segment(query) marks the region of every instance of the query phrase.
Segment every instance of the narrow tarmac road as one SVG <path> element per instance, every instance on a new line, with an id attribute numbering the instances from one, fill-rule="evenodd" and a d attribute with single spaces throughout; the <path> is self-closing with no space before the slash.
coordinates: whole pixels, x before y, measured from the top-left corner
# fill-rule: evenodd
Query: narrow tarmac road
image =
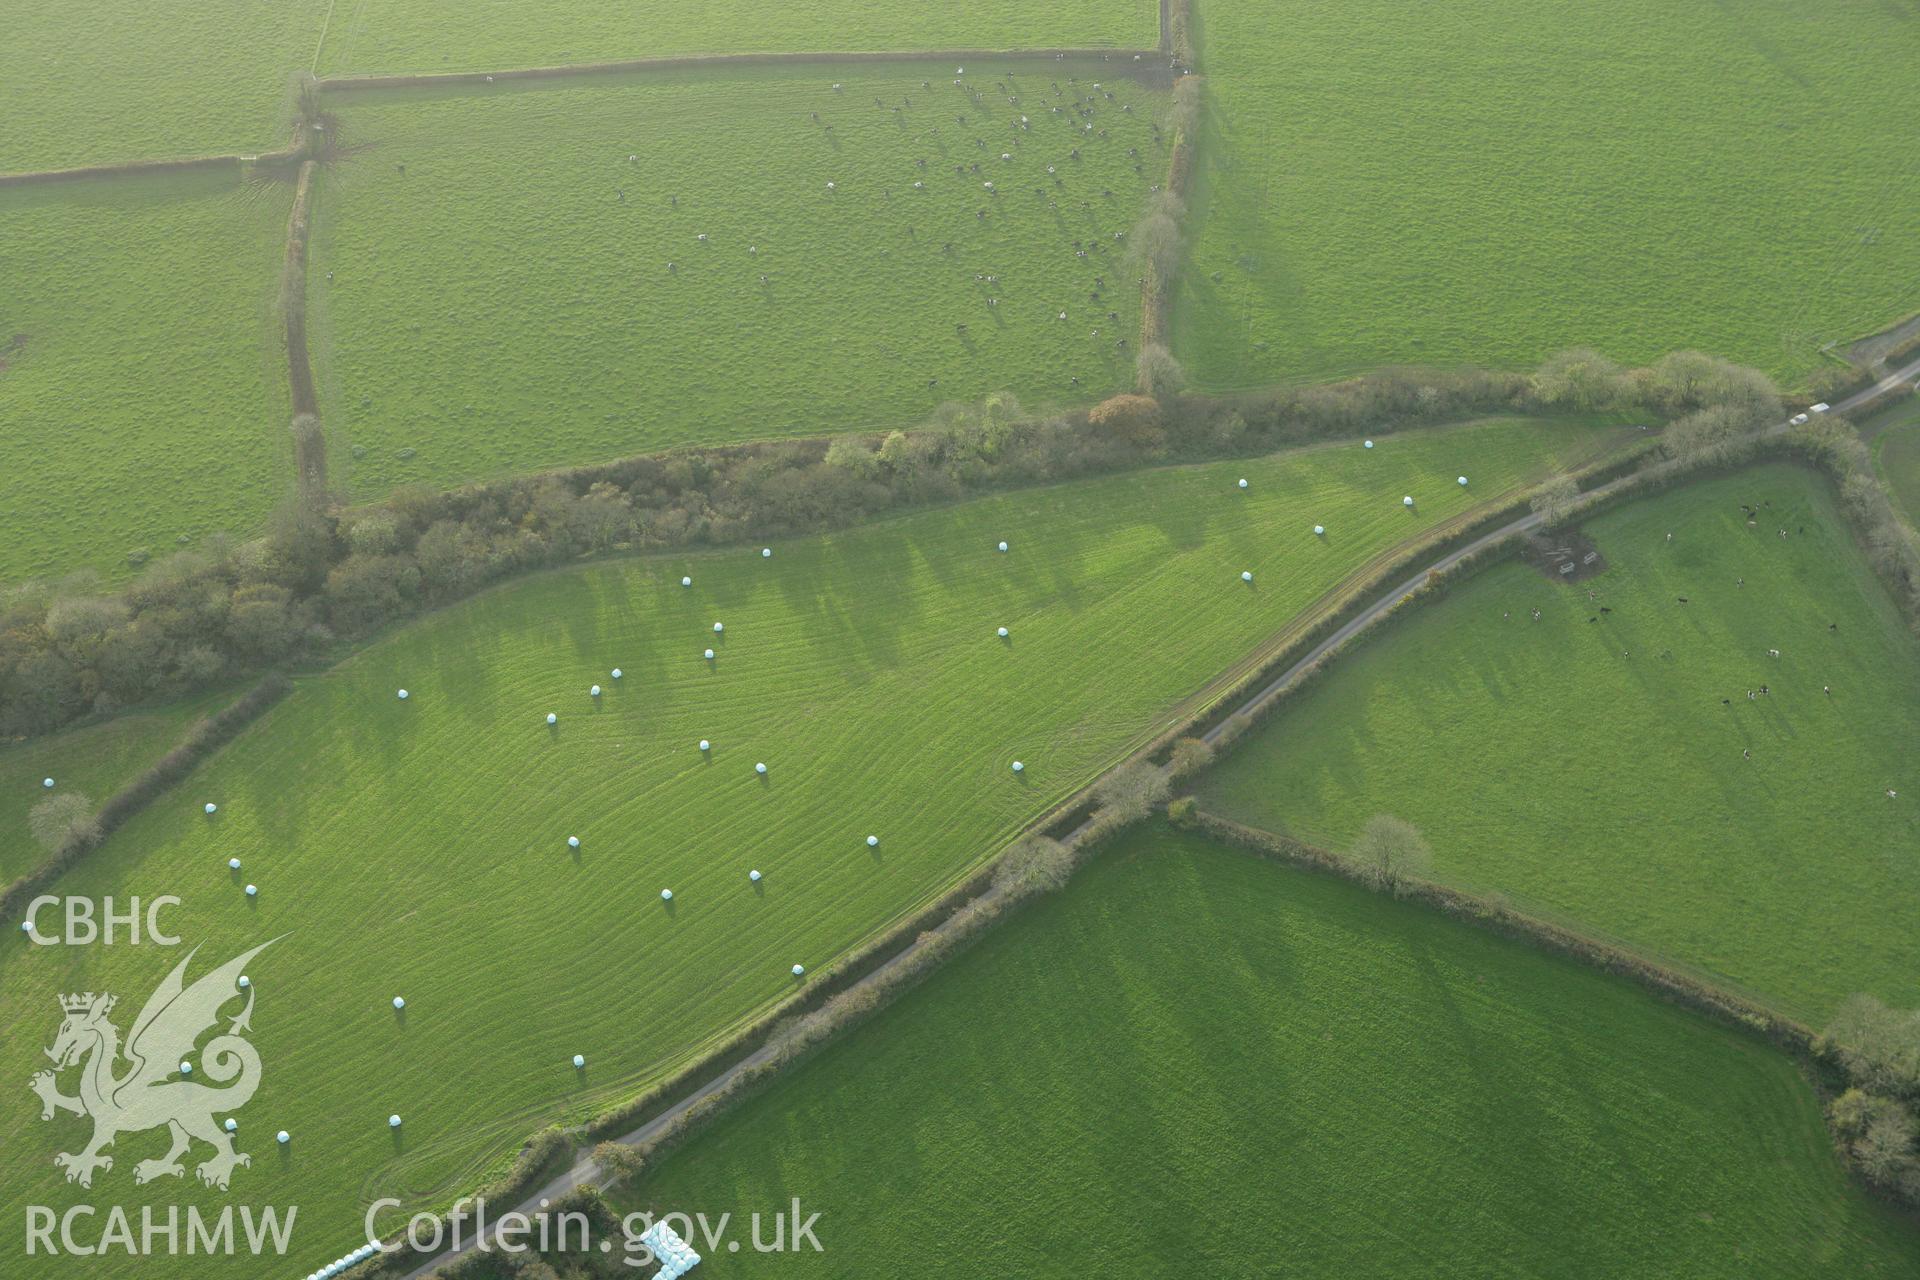
<path id="1" fill-rule="evenodd" d="M 1292 687 L 1308 669 L 1372 624 L 1420 587 L 1430 573 L 1446 570 L 1497 541 L 1526 534 L 1543 524 L 1541 515 L 1529 514 L 1502 526 L 1427 565 L 1388 592 L 1384 593 L 1300 660 L 1242 703 L 1234 714 L 1254 713 Z M 1831 412 L 1844 414 L 1920 379 L 1920 359 L 1834 406 Z M 1582 497 L 1610 494 L 1640 473 L 1634 473 L 1601 486 Z M 1225 720 L 1201 736 L 1210 745 L 1218 740 L 1225 728 Z M 1785 420 L 1760 433 L 1764 438 L 1782 434 L 1792 427 Z M 1677 464 L 1668 463 L 1655 470 L 1669 469 Z"/>

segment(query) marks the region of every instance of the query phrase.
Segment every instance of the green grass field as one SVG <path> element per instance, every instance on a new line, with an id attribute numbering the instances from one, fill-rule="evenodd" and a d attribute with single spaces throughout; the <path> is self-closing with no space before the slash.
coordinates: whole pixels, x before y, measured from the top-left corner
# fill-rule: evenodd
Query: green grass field
<path id="1" fill-rule="evenodd" d="M 1909 400 L 1885 412 L 1873 438 L 1872 447 L 1874 461 L 1879 474 L 1910 523 L 1920 526 L 1920 401 Z"/>
<path id="2" fill-rule="evenodd" d="M 5 130 L 0 133 L 0 173 L 215 154 L 251 153 L 285 146 L 292 120 L 296 74 L 309 68 L 328 7 L 326 0 L 287 0 L 269 5 L 250 0 L 104 0 L 83 6 L 28 3 L 8 6 L 0 49 L 0 81 L 8 90 Z"/>
<path id="3" fill-rule="evenodd" d="M 1920 307 L 1920 287 L 1907 267 L 1920 247 L 1920 166 L 1891 123 L 1920 115 L 1920 16 L 1911 5 L 1864 0 L 1765 0 L 1736 6 L 1693 0 L 1487 0 L 1413 7 L 1385 0 L 1329 6 L 1293 0 L 1204 0 L 1198 5 L 1208 97 L 1200 183 L 1192 201 L 1196 244 L 1176 310 L 1176 352 L 1199 382 L 1219 388 L 1328 378 L 1391 362 L 1526 365 L 1564 346 L 1594 346 L 1630 363 L 1692 346 L 1763 367 L 1790 385 L 1817 367 L 1819 346 L 1872 333 Z"/>
<path id="4" fill-rule="evenodd" d="M 157 558 L 210 531 L 252 534 L 275 502 L 294 488 L 283 345 L 273 310 L 292 188 L 284 183 L 242 182 L 229 173 L 0 189 L 0 481 L 0 585 L 89 566 L 112 578 L 127 575 L 129 552 L 145 547 Z"/>
<path id="5" fill-rule="evenodd" d="M 747 1215 L 801 1201 L 825 1250 L 773 1257 L 702 1249 L 711 1276 L 1167 1275 L 1345 1277 L 1910 1276 L 1920 1264 L 1920 1236 L 1850 1186 L 1829 1148 L 1816 1098 L 1785 1057 L 1584 967 L 1361 890 L 1150 827 L 1103 854 L 1063 895 L 1028 909 L 917 991 L 694 1138 L 624 1201 L 650 1210 L 736 1214 L 730 1236 L 748 1238 Z"/>
<path id="6" fill-rule="evenodd" d="M 356 98 L 340 112 L 351 157 L 327 174 L 315 236 L 312 311 L 324 411 L 355 451 L 335 464 L 363 499 L 406 481 L 442 485 L 677 446 L 912 423 L 941 403 L 1007 389 L 1036 404 L 1089 400 L 1131 384 L 1140 292 L 1114 235 L 1132 226 L 1149 183 L 1163 180 L 1167 153 L 1150 131 L 1166 97 L 1129 80 L 1101 81 L 1097 64 L 1059 64 L 1055 74 L 969 69 L 977 98 L 926 66 L 789 67 L 508 85 L 482 95 L 409 91 Z M 1095 98 L 1090 119 L 1069 113 L 1081 96 Z"/>
<path id="7" fill-rule="evenodd" d="M 1394 813 L 1419 825 L 1433 844 L 1440 878 L 1493 891 L 1744 987 L 1791 1014 L 1818 1025 L 1850 991 L 1907 999 L 1920 969 L 1920 761 L 1911 748 L 1920 713 L 1920 649 L 1856 552 L 1822 481 L 1778 464 L 1678 490 L 1601 516 L 1590 529 L 1611 568 L 1588 584 L 1569 588 L 1515 562 L 1496 566 L 1353 653 L 1224 760 L 1200 790 L 1207 806 L 1245 821 L 1340 848 L 1377 812 Z M 1759 527 L 1748 529 L 1739 504 L 1759 505 Z"/>
<path id="8" fill-rule="evenodd" d="M 818 969 L 955 882 L 1024 825 L 1168 723 L 1176 707 L 1368 558 L 1564 459 L 1634 433 L 1510 422 L 1388 437 L 1370 452 L 1351 442 L 1258 460 L 1147 472 L 1002 496 L 772 548 L 637 560 L 526 579 L 435 615 L 298 686 L 297 691 L 60 884 L 61 893 L 182 896 L 177 928 L 214 964 L 268 938 L 283 938 L 251 967 L 260 1004 L 251 1025 L 268 1074 L 243 1120 L 256 1166 L 240 1174 L 258 1201 L 302 1205 L 296 1267 L 323 1262 L 356 1244 L 361 1206 L 376 1196 L 447 1197 L 544 1123 L 625 1097 L 792 989 L 791 963 Z M 58 991 L 113 989 L 134 1005 L 162 976 L 148 948 L 9 950 L 0 961 L 0 1078 L 26 1078 L 58 1021 Z M 0 1204 L 66 1204 L 76 1197 L 49 1161 L 79 1126 L 44 1125 L 24 1088 L 0 1109 L 0 1148 L 44 1153 L 0 1168 Z M 215 1200 L 194 1185 L 136 1193 L 123 1166 L 148 1153 L 129 1139 L 111 1181 L 113 1195 Z M 265 1136 L 284 1126 L 296 1136 L 284 1158 Z M 394 1111 L 407 1120 L 397 1143 L 384 1121 Z"/>
<path id="9" fill-rule="evenodd" d="M 634 58 L 741 52 L 899 51 L 950 48 L 1154 47 L 1157 41 L 1156 0 L 1073 0 L 1041 7 L 1000 0 L 949 6 L 846 0 L 801 5 L 752 0 L 713 7 L 694 7 L 651 0 L 621 5 L 603 2 L 571 5 L 559 11 L 533 9 L 504 0 L 457 4 L 436 0 L 347 0 L 337 5 L 318 63 L 323 74 L 452 71 L 587 63 Z"/>
<path id="10" fill-rule="evenodd" d="M 149 709 L 145 709 L 53 736 L 0 747 L 0 886 L 36 864 L 41 854 L 28 837 L 28 813 L 47 795 L 78 791 L 98 805 L 173 748 L 195 721 L 222 708 L 236 695 L 229 689 Z M 55 778 L 55 790 L 49 793 L 42 785 L 46 777 Z"/>
<path id="11" fill-rule="evenodd" d="M 299 75 L 431 72 L 556 65 L 705 53 L 914 50 L 951 48 L 1153 47 L 1158 39 L 1155 0 L 1075 1 L 1038 8 L 1003 0 L 959 6 L 904 7 L 875 0 L 844 0 L 795 6 L 762 0 L 703 8 L 646 0 L 638 4 L 586 3 L 539 10 L 501 0 L 455 5 L 443 0 L 294 0 L 274 6 L 231 0 L 162 0 L 157 5 L 108 0 L 88 6 L 22 5 L 9 12 L 0 52 L 0 79 L 10 90 L 6 133 L 0 137 L 0 173 L 210 154 L 259 152 L 286 144 Z"/>

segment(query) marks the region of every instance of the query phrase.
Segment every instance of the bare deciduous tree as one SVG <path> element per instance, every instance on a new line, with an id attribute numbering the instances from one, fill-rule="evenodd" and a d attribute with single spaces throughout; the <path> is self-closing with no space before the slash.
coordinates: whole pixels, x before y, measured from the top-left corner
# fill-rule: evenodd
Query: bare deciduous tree
<path id="1" fill-rule="evenodd" d="M 1066 884 L 1074 868 L 1074 858 L 1070 850 L 1058 841 L 1044 836 L 1032 836 L 1022 841 L 1007 853 L 995 869 L 994 882 L 996 888 L 1020 896 L 1057 890 Z"/>
<path id="2" fill-rule="evenodd" d="M 28 819 L 29 829 L 34 840 L 50 853 L 59 851 L 74 839 L 96 837 L 98 833 L 92 802 L 80 792 L 67 792 L 43 799 L 30 810 Z"/>
<path id="3" fill-rule="evenodd" d="M 1741 449 L 1752 445 L 1751 434 L 1767 424 L 1768 414 L 1750 405 L 1713 405 L 1690 413 L 1677 420 L 1662 433 L 1660 443 L 1662 450 L 1670 457 L 1717 463 L 1732 461 Z"/>
<path id="4" fill-rule="evenodd" d="M 1531 494 L 1530 503 L 1531 510 L 1542 517 L 1545 526 L 1550 528 L 1557 525 L 1567 517 L 1579 496 L 1578 486 L 1572 478 L 1565 475 L 1559 475 L 1543 484 Z"/>
<path id="5" fill-rule="evenodd" d="M 1887 1105 L 1870 1119 L 1863 1135 L 1854 1147 L 1854 1154 L 1864 1174 L 1875 1182 L 1895 1186 L 1912 1167 L 1915 1157 L 1915 1131 L 1913 1118 L 1898 1105 Z"/>
<path id="6" fill-rule="evenodd" d="M 592 1158 L 609 1177 L 610 1181 L 631 1183 L 646 1167 L 645 1157 L 635 1148 L 613 1141 L 603 1141 L 592 1149 Z"/>
<path id="7" fill-rule="evenodd" d="M 1137 268 L 1151 270 L 1161 278 L 1170 278 L 1178 263 L 1183 246 L 1181 227 L 1185 212 L 1184 203 L 1171 192 L 1163 190 L 1149 198 L 1142 216 L 1129 233 L 1127 241 L 1127 260 Z"/>
<path id="8" fill-rule="evenodd" d="M 1371 886 L 1399 893 L 1410 878 L 1426 874 L 1431 865 L 1432 851 L 1425 839 L 1413 825 L 1400 818 L 1385 814 L 1372 817 L 1349 851 L 1349 858 Z"/>
<path id="9" fill-rule="evenodd" d="M 1822 1037 L 1822 1046 L 1835 1053 L 1853 1078 L 1869 1086 L 1892 1092 L 1920 1090 L 1920 1010 L 1894 1009 L 1872 995 L 1861 993 L 1848 997 L 1832 1017 Z"/>
<path id="10" fill-rule="evenodd" d="M 1148 762 L 1135 761 L 1111 772 L 1094 787 L 1094 799 L 1099 808 L 1107 815 L 1120 821 L 1132 821 L 1147 816 L 1157 804 L 1165 801 L 1170 793 L 1170 784 L 1165 772 Z"/>
<path id="11" fill-rule="evenodd" d="M 1213 761 L 1215 754 L 1214 749 L 1199 737 L 1183 737 L 1175 743 L 1170 755 L 1169 768 L 1173 776 L 1183 779 L 1204 768 Z"/>
<path id="12" fill-rule="evenodd" d="M 1596 351 L 1588 348 L 1577 348 L 1556 354 L 1544 363 L 1533 379 L 1535 394 L 1543 403 L 1570 408 L 1582 412 L 1611 407 L 1622 399 L 1627 392 L 1620 367 Z"/>
<path id="13" fill-rule="evenodd" d="M 1185 385 L 1184 369 L 1163 343 L 1148 343 L 1141 349 L 1137 362 L 1137 385 L 1147 394 L 1163 399 L 1178 393 Z"/>
<path id="14" fill-rule="evenodd" d="M 1780 408 L 1779 391 L 1764 373 L 1695 351 L 1680 351 L 1662 358 L 1648 370 L 1646 380 L 1651 397 L 1671 412 L 1682 413 L 1715 406 L 1736 407 L 1764 422 Z"/>

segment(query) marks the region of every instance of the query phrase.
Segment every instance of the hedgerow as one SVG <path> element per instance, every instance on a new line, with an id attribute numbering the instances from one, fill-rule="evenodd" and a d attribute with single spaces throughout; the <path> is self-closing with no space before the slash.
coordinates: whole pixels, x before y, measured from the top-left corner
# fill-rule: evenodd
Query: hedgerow
<path id="1" fill-rule="evenodd" d="M 279 664 L 315 659 L 400 618 L 456 600 L 506 577 L 595 555 L 726 544 L 844 527 L 882 515 L 1019 486 L 1049 483 L 1163 462 L 1259 454 L 1320 439 L 1542 407 L 1528 376 L 1467 370 L 1387 370 L 1355 381 L 1227 398 L 1174 395 L 1146 414 L 1091 411 L 1033 417 L 1005 395 L 948 407 L 915 431 L 681 450 L 440 492 L 405 488 L 372 506 L 290 504 L 277 511 L 264 535 L 246 541 L 218 538 L 153 563 L 131 585 L 109 592 L 85 575 L 22 585 L 0 599 L 0 737 L 35 734 Z"/>

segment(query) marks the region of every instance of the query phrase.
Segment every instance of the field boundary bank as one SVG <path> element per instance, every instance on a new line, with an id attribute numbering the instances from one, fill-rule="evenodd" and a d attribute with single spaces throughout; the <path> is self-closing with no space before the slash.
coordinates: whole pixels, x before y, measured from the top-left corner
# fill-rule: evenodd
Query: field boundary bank
<path id="1" fill-rule="evenodd" d="M 485 85 L 502 81 L 559 79 L 764 66 L 821 66 L 874 63 L 939 63 L 965 59 L 998 59 L 1026 63 L 1044 63 L 1068 60 L 1122 61 L 1123 71 L 1158 76 L 1169 70 L 1160 64 L 1167 55 L 1157 48 L 1071 47 L 1032 49 L 995 49 L 982 47 L 908 51 L 843 51 L 773 52 L 691 55 L 461 72 L 379 73 L 317 77 L 312 84 L 321 92 L 330 94 L 369 90 Z"/>
<path id="2" fill-rule="evenodd" d="M 1261 657 L 1271 638 L 1249 659 L 1258 665 L 1224 690 L 1210 690 L 1212 681 L 1188 698 L 1206 698 L 1174 727 L 1125 750 L 1113 764 L 1016 831 L 999 849 L 906 919 L 893 924 L 823 970 L 821 986 L 776 1005 L 729 1034 L 721 1046 L 694 1059 L 666 1079 L 627 1102 L 586 1121 L 578 1131 L 586 1137 L 652 1149 L 661 1142 L 684 1137 L 684 1126 L 705 1121 L 739 1096 L 736 1091 L 766 1082 L 781 1071 L 779 1038 L 783 1025 L 839 998 L 864 1001 L 868 992 L 884 991 L 860 1020 L 925 976 L 923 958 L 970 938 L 1018 899 L 997 883 L 997 873 L 1011 852 L 1031 838 L 1072 826 L 1059 837 L 1068 848 L 1085 854 L 1124 827 L 1089 815 L 1091 794 L 1112 771 L 1158 753 L 1219 706 L 1309 644 L 1357 600 L 1367 600 L 1370 586 L 1393 577 L 1515 510 L 1512 500 L 1469 513 L 1377 555 L 1307 608 L 1309 613 L 1337 594 L 1336 616 L 1318 620 L 1304 636 L 1294 635 L 1273 655 Z M 538 1199 L 555 1200 L 597 1179 L 604 1171 L 588 1157 L 526 1198 L 523 1207 Z M 1585 475 L 1638 460 L 1639 449 L 1623 457 L 1610 457 Z M 421 1277 L 454 1259 L 441 1255 L 405 1274 Z M 510 1185 L 495 1195 L 525 1193 L 526 1186 Z M 1298 614 L 1276 634 L 1285 635 L 1298 625 Z M 947 930 L 956 930 L 961 937 L 947 940 Z"/>
<path id="3" fill-rule="evenodd" d="M 17 914 L 24 918 L 25 905 L 42 889 L 72 869 L 107 841 L 113 832 L 166 793 L 292 691 L 292 683 L 285 676 L 273 673 L 221 710 L 196 720 L 167 753 L 108 798 L 94 816 L 94 831 L 72 839 L 21 875 L 0 892 L 0 920 L 12 921 Z"/>
<path id="4" fill-rule="evenodd" d="M 982 899 L 994 904 L 993 885 L 1006 855 L 1035 835 L 1071 828 L 1067 838 L 1081 845 L 1098 834 L 1096 824 L 1086 821 L 1090 793 L 1102 778 L 1130 761 L 1154 754 L 1179 734 L 1178 728 L 1153 737 L 1150 725 L 1083 786 L 1069 793 L 1031 820 L 987 844 L 989 852 L 926 900 L 907 907 L 848 953 L 821 968 L 805 990 L 721 1030 L 635 1094 L 571 1128 L 570 1134 L 588 1139 L 616 1139 L 627 1126 L 719 1071 L 731 1078 L 736 1068 L 765 1063 L 764 1042 L 771 1030 L 819 1008 L 893 960 L 919 956 L 922 950 L 909 945 L 960 913 L 982 911 Z M 1390 563 L 1358 587 L 1359 592 L 1462 536 L 1458 518 L 1382 552 L 1354 573 L 1362 573 L 1390 557 Z M 1264 646 L 1242 662 L 1258 662 L 1255 672 L 1220 692 L 1209 682 L 1169 711 L 1179 716 L 1196 697 L 1206 701 L 1193 715 L 1200 716 L 1313 639 L 1319 630 L 1303 639 L 1291 635 L 1277 659 L 1266 655 Z M 487 1186 L 484 1198 L 494 1202 L 524 1189 L 516 1171 Z M 1512 510 L 1513 503 L 1462 514 L 1473 519 L 1465 536 Z M 1630 465 L 1636 455 L 1615 456 L 1608 452 L 1607 468 Z M 528 1173 L 536 1177 L 550 1162 L 540 1162 Z M 677 1101 L 666 1108 L 676 1116 L 683 1110 Z M 554 566 L 549 572 L 568 571 L 575 566 Z M 439 1188 L 421 1197 L 437 1200 Z M 1320 601 L 1341 590 L 1337 583 Z M 1293 631 L 1291 619 L 1278 635 Z"/>
<path id="5" fill-rule="evenodd" d="M 300 163 L 289 220 L 281 274 L 280 302 L 292 421 L 297 490 L 300 500 L 311 509 L 323 509 L 327 500 L 327 458 L 325 437 L 319 422 L 319 408 L 308 343 L 307 290 L 311 216 L 318 164 L 310 157 Z"/>
<path id="6" fill-rule="evenodd" d="M 1174 77 L 1174 105 L 1171 113 L 1177 127 L 1168 160 L 1166 190 L 1180 204 L 1179 228 L 1184 241 L 1188 221 L 1186 204 L 1197 163 L 1195 155 L 1204 107 L 1203 86 L 1194 69 L 1189 32 L 1192 0 L 1160 0 L 1160 53 L 1170 58 Z M 1153 394 L 1154 371 L 1144 362 L 1157 346 L 1171 359 L 1172 311 L 1177 278 L 1173 269 L 1163 271 L 1150 255 L 1143 264 L 1141 284 L 1142 307 L 1138 350 L 1142 361 L 1136 372 L 1136 391 Z M 1190 110 L 1183 102 L 1181 85 L 1194 80 Z M 1187 247 L 1183 243 L 1176 252 L 1182 260 Z"/>
<path id="7" fill-rule="evenodd" d="M 1429 906 L 1454 919 L 1477 925 L 1498 935 L 1532 943 L 1547 952 L 1577 960 L 1603 972 L 1626 977 L 1651 992 L 1715 1021 L 1761 1034 L 1774 1045 L 1810 1061 L 1815 1031 L 1759 1000 L 1652 957 L 1626 943 L 1589 934 L 1549 918 L 1522 910 L 1499 898 L 1428 880 L 1404 881 L 1402 896 Z M 1183 824 L 1226 845 L 1269 859 L 1365 885 L 1365 880 L 1352 864 L 1328 849 L 1262 828 L 1250 826 L 1197 807 Z"/>
<path id="8" fill-rule="evenodd" d="M 307 254 L 310 230 L 310 213 L 316 162 L 310 159 L 301 162 L 288 223 L 288 235 L 284 253 L 282 281 L 285 333 L 290 362 L 290 403 L 294 414 L 317 413 L 317 399 L 307 351 L 305 312 Z"/>
<path id="9" fill-rule="evenodd" d="M 1140 352 L 1144 354 L 1156 346 L 1171 353 L 1172 312 L 1178 275 L 1174 270 L 1163 270 L 1149 257 L 1143 264 L 1141 284 L 1142 298 Z M 1165 190 L 1179 203 L 1183 224 L 1187 214 L 1186 204 L 1196 166 L 1196 135 L 1199 130 L 1200 96 L 1203 92 L 1203 78 L 1195 73 L 1176 78 L 1174 115 L 1179 118 L 1182 113 L 1177 86 L 1192 82 L 1195 101 L 1191 121 L 1178 129 L 1169 156 Z M 1143 367 L 1137 380 L 1137 390 L 1151 394 L 1153 387 L 1147 370 Z M 1186 246 L 1182 245 L 1179 251 L 1183 257 Z"/>
<path id="10" fill-rule="evenodd" d="M 1193 0 L 1163 0 L 1161 8 L 1161 43 L 1163 50 L 1176 60 L 1179 65 L 1192 70 L 1199 69 L 1198 51 L 1192 40 Z"/>
<path id="11" fill-rule="evenodd" d="M 198 172 L 211 172 L 228 167 L 243 169 L 250 164 L 282 162 L 292 159 L 294 153 L 289 150 L 251 155 L 234 154 L 139 161 L 49 170 L 0 173 L 0 188 L 44 185 L 100 179 L 135 178 Z"/>
<path id="12" fill-rule="evenodd" d="M 431 509 L 404 514 L 394 500 L 330 506 L 315 517 L 337 525 L 384 512 L 400 519 L 469 520 L 491 499 L 509 501 L 547 485 L 561 486 L 577 498 L 599 481 L 619 486 L 639 505 L 690 496 L 700 518 L 699 528 L 665 533 L 636 525 L 607 545 L 564 538 L 537 538 L 518 555 L 465 579 L 438 583 L 276 660 L 284 670 L 303 672 L 326 669 L 373 641 L 387 629 L 527 575 L 655 553 L 714 554 L 743 543 L 872 525 L 997 494 L 1030 491 L 1123 472 L 1198 465 L 1327 444 L 1367 429 L 1343 415 L 1363 402 L 1373 430 L 1442 429 L 1492 416 L 1564 416 L 1551 407 L 1516 405 L 1524 380 L 1513 374 L 1442 380 L 1450 402 L 1443 417 L 1409 410 L 1396 377 L 1356 381 L 1334 398 L 1230 406 L 1186 396 L 1175 404 L 1194 433 L 1213 415 L 1244 410 L 1258 416 L 1244 440 L 1226 443 L 1196 434 L 1164 442 L 1115 442 L 1092 427 L 1088 410 L 1066 410 L 1056 417 L 1020 419 L 1015 425 L 1018 447 L 1030 460 L 1038 453 L 1045 431 L 1059 427 L 1078 449 L 1063 467 L 989 466 L 978 476 L 948 464 L 980 456 L 973 441 L 939 443 L 945 429 L 938 422 L 917 425 L 912 435 L 942 456 L 951 444 L 958 452 L 938 464 L 954 485 L 926 493 L 896 478 L 882 499 L 833 516 L 815 514 L 794 518 L 768 508 L 763 494 L 751 488 L 756 463 L 808 483 L 819 480 L 831 436 L 676 449 L 590 466 L 548 471 L 448 490 L 419 490 Z M 76 705 L 52 708 L 37 719 L 28 704 L 0 689 L 0 720 L 14 737 L 36 737 L 106 714 Z M 660 470 L 682 459 L 717 476 L 681 493 L 663 487 Z M 180 570 L 213 590 L 234 589 L 222 562 Z M 298 602 L 329 610 L 331 597 L 318 579 L 290 585 Z M 277 663 L 228 652 L 230 676 L 256 678 Z M 130 710 L 172 698 L 172 690 L 147 690 L 115 710 Z M 147 606 L 129 585 L 109 594 L 139 613 Z M 323 558 L 329 571 L 347 558 L 344 548 L 330 543 Z M 849 433 L 845 437 L 878 449 L 881 433 Z M 729 471 L 744 473 L 745 490 L 729 490 Z"/>
<path id="13" fill-rule="evenodd" d="M 310 85 L 320 93 L 335 94 L 366 90 L 484 85 L 505 80 L 559 79 L 697 69 L 783 65 L 831 65 L 839 63 L 942 62 L 963 58 L 998 58 L 1024 63 L 1125 58 L 1122 73 L 1153 79 L 1169 73 L 1172 68 L 1162 65 L 1169 37 L 1163 25 L 1160 47 L 1151 49 L 1116 47 L 1063 47 L 1043 49 L 964 48 L 904 51 L 819 51 L 689 55 L 463 72 L 379 73 L 314 77 Z M 147 176 L 292 161 L 301 155 L 297 146 L 275 151 L 158 158 L 40 170 L 0 172 L 0 188 L 103 178 Z"/>

